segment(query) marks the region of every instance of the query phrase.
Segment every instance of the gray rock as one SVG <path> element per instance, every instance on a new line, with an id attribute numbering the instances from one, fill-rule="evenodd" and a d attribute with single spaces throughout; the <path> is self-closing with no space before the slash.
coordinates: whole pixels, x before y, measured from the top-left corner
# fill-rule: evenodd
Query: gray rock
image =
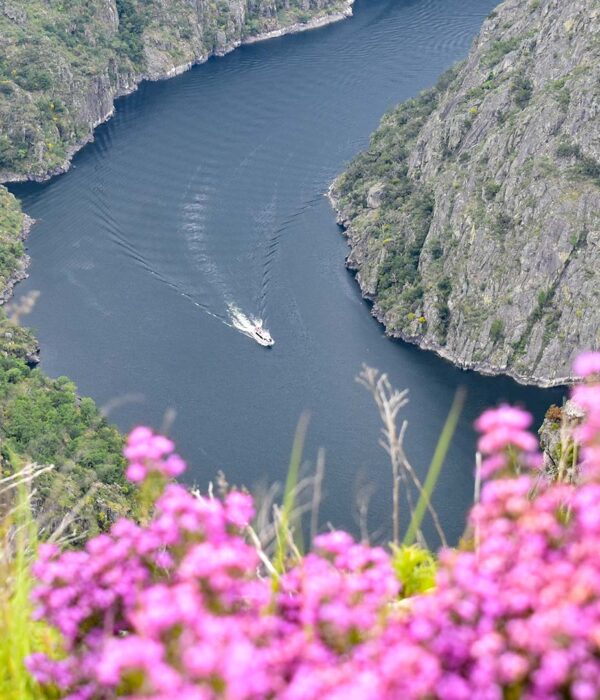
<path id="1" fill-rule="evenodd" d="M 0 52 L 7 65 L 29 67 L 42 81 L 40 86 L 6 74 L 0 85 L 0 181 L 43 180 L 67 169 L 73 154 L 92 138 L 94 128 L 112 116 L 115 98 L 132 92 L 142 80 L 157 80 L 174 76 L 214 55 L 223 55 L 245 42 L 306 29 L 342 19 L 350 14 L 354 0 L 302 0 L 301 6 L 288 0 L 153 0 L 133 3 L 143 28 L 140 36 L 141 50 L 137 56 L 131 47 L 132 38 L 127 27 L 123 36 L 116 0 L 87 0 L 67 9 L 46 0 L 31 0 L 24 11 L 17 0 L 0 0 Z M 60 32 L 48 28 L 61 26 L 71 20 L 73 36 L 84 33 L 78 46 L 63 42 Z M 35 62 L 32 66 L 31 48 L 35 46 Z M 43 104 L 43 112 L 36 107 Z"/>
<path id="2" fill-rule="evenodd" d="M 414 103 L 408 103 L 385 117 L 360 168 L 351 168 L 334 183 L 331 193 L 351 246 L 349 261 L 366 296 L 374 300 L 373 312 L 386 326 L 389 333 L 433 350 L 460 366 L 488 373 L 506 373 L 527 384 L 558 385 L 571 380 L 571 361 L 580 350 L 600 347 L 600 0 L 506 0 L 488 17 L 467 59 L 452 79 Z M 407 121 L 417 126 L 408 142 L 404 125 Z M 383 182 L 386 187 L 385 203 L 375 196 Z M 382 180 L 382 168 L 389 170 L 389 181 Z M 416 272 L 405 272 L 416 259 Z M 421 203 L 431 201 L 431 210 Z"/>
<path id="3" fill-rule="evenodd" d="M 384 193 L 385 189 L 385 183 L 377 183 L 370 187 L 367 196 L 367 206 L 371 209 L 377 209 L 381 206 Z"/>

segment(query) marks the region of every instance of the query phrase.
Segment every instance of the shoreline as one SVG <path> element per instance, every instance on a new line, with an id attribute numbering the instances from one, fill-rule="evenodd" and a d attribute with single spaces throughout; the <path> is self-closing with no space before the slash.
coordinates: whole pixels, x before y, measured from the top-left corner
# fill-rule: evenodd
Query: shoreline
<path id="1" fill-rule="evenodd" d="M 346 0 L 346 6 L 344 10 L 312 19 L 304 23 L 298 22 L 283 28 L 266 32 L 255 37 L 249 37 L 241 41 L 238 46 L 244 45 L 248 45 L 284 36 L 290 34 L 294 34 L 321 28 L 340 21 L 352 17 L 353 13 L 353 7 L 355 0 Z"/>
<path id="2" fill-rule="evenodd" d="M 29 275 L 28 270 L 31 260 L 30 256 L 25 252 L 23 256 L 19 259 L 19 264 L 7 280 L 5 286 L 0 292 L 0 307 L 9 302 L 13 295 L 14 287 L 20 282 L 28 278 Z M 35 220 L 23 212 L 23 219 L 20 236 L 19 237 L 22 242 L 25 243 L 34 224 Z"/>
<path id="3" fill-rule="evenodd" d="M 503 368 L 486 363 L 466 362 L 458 360 L 442 347 L 420 342 L 418 338 L 400 333 L 402 332 L 388 330 L 383 316 L 377 308 L 376 299 L 370 294 L 365 292 L 356 268 L 349 264 L 347 255 L 345 263 L 346 268 L 351 271 L 360 290 L 362 298 L 371 305 L 371 314 L 383 327 L 386 336 L 415 346 L 424 351 L 432 352 L 459 369 L 466 371 L 473 371 L 485 376 L 505 376 L 524 386 L 530 386 L 545 389 L 558 388 L 573 384 L 578 380 L 574 377 L 561 377 L 554 380 L 522 375 L 508 368 Z M 335 214 L 337 223 L 340 228 L 350 250 L 352 250 L 351 229 L 345 224 L 334 193 L 335 179 L 327 191 L 326 195 Z"/>
<path id="4" fill-rule="evenodd" d="M 134 93 L 144 81 L 156 82 L 173 78 L 186 72 L 195 66 L 205 63 L 212 57 L 222 57 L 232 52 L 241 46 L 248 45 L 292 34 L 318 29 L 351 17 L 355 0 L 346 0 L 344 10 L 312 19 L 305 23 L 295 23 L 288 26 L 236 41 L 220 50 L 174 67 L 160 75 L 141 75 L 125 88 L 115 93 L 111 109 L 91 125 L 89 134 L 78 142 L 70 146 L 67 150 L 64 163 L 43 175 L 25 175 L 14 173 L 0 173 L 0 184 L 32 182 L 42 183 L 69 171 L 76 154 L 95 139 L 94 133 L 97 128 L 111 119 L 115 112 L 115 100 Z M 31 260 L 26 251 L 19 261 L 19 266 L 12 273 L 3 289 L 0 290 L 0 306 L 4 306 L 12 298 L 16 284 L 30 277 L 28 270 Z M 25 243 L 36 221 L 23 212 L 23 224 L 20 239 Z"/>
<path id="5" fill-rule="evenodd" d="M 142 74 L 134 79 L 132 84 L 116 92 L 112 99 L 113 103 L 110 111 L 91 124 L 89 134 L 68 148 L 64 162 L 43 175 L 27 175 L 15 173 L 0 173 L 0 184 L 32 182 L 42 183 L 67 172 L 70 168 L 75 155 L 88 144 L 94 141 L 94 133 L 97 128 L 111 119 L 115 112 L 115 101 L 120 98 L 134 93 L 143 82 L 157 82 L 170 79 L 186 72 L 197 65 L 201 65 L 213 57 L 222 57 L 234 51 L 241 46 L 254 44 L 272 39 L 322 28 L 349 18 L 353 16 L 353 7 L 355 0 L 345 0 L 345 7 L 340 11 L 313 18 L 304 23 L 299 22 L 254 36 L 237 40 L 219 50 L 211 52 L 195 59 L 171 68 L 165 72 L 155 75 Z"/>

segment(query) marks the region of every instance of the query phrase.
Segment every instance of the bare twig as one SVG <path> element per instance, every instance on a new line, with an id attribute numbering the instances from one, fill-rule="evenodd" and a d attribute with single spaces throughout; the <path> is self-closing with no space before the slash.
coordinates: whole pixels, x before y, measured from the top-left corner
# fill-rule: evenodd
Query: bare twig
<path id="1" fill-rule="evenodd" d="M 261 541 L 256 532 L 249 524 L 246 529 L 251 541 L 254 546 L 261 561 L 269 574 L 277 579 L 280 576 L 263 549 Z"/>
<path id="2" fill-rule="evenodd" d="M 383 424 L 381 437 L 379 443 L 389 456 L 392 467 L 393 533 L 393 543 L 399 546 L 400 538 L 400 487 L 402 482 L 405 486 L 405 495 L 410 514 L 414 516 L 414 506 L 408 480 L 412 481 L 420 496 L 425 498 L 426 506 L 442 544 L 446 546 L 446 539 L 438 516 L 425 491 L 422 483 L 408 459 L 404 449 L 404 440 L 408 423 L 403 421 L 399 430 L 397 423 L 398 413 L 408 402 L 408 390 L 398 391 L 393 388 L 386 374 L 381 374 L 375 369 L 365 365 L 356 380 L 367 389 L 373 397 Z M 419 529 L 416 534 L 421 543 L 426 542 L 422 533 Z"/>
<path id="3" fill-rule="evenodd" d="M 48 539 L 48 542 L 57 542 L 65 530 L 74 522 L 76 517 L 86 505 L 98 489 L 98 485 L 93 485 L 87 492 L 83 498 L 64 516 L 61 522 Z"/>
<path id="4" fill-rule="evenodd" d="M 383 423 L 382 432 L 383 436 L 380 440 L 380 444 L 390 457 L 392 468 L 393 487 L 392 491 L 393 511 L 393 544 L 398 545 L 400 541 L 400 471 L 402 467 L 402 450 L 396 422 L 398 413 L 408 402 L 407 398 L 408 390 L 398 391 L 391 386 L 386 374 L 380 375 L 376 369 L 364 365 L 362 370 L 357 379 L 372 395 Z"/>

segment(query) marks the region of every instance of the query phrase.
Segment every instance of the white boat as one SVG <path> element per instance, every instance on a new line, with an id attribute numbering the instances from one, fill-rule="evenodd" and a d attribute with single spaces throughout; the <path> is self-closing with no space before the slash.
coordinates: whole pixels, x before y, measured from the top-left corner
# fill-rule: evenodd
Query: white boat
<path id="1" fill-rule="evenodd" d="M 235 304 L 231 303 L 228 305 L 229 315 L 231 320 L 232 326 L 264 347 L 273 347 L 274 341 L 268 330 L 263 327 L 263 320 L 244 314 Z"/>
<path id="2" fill-rule="evenodd" d="M 251 330 L 251 335 L 257 343 L 265 347 L 271 347 L 274 345 L 274 341 L 269 331 L 262 327 L 262 323 L 255 323 Z"/>

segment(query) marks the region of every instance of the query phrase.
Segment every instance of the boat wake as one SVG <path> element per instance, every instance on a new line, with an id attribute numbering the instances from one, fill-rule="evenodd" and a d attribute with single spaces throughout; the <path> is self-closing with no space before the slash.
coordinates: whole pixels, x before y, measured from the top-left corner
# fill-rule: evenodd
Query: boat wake
<path id="1" fill-rule="evenodd" d="M 261 345 L 265 347 L 270 347 L 275 344 L 270 334 L 263 326 L 263 320 L 252 316 L 248 316 L 243 312 L 234 303 L 228 303 L 228 309 L 229 317 L 231 321 L 231 326 L 250 338 L 254 340 Z"/>

